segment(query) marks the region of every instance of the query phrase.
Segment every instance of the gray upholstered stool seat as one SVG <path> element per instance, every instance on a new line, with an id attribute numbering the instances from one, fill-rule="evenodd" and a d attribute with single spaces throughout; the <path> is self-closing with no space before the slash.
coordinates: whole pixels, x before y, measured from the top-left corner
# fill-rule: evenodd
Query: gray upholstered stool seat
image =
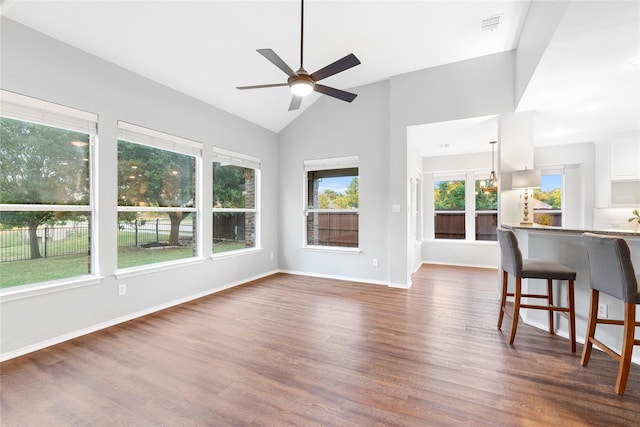
<path id="1" fill-rule="evenodd" d="M 620 237 L 584 233 L 583 238 L 587 252 L 589 261 L 590 282 L 591 292 L 589 318 L 581 362 L 584 367 L 588 364 L 593 343 L 620 363 L 615 388 L 616 394 L 624 394 L 630 369 L 633 349 L 634 345 L 640 345 L 640 340 L 634 338 L 635 328 L 640 326 L 640 322 L 636 321 L 636 307 L 640 302 L 640 293 L 638 287 L 640 276 L 636 275 L 631 259 L 630 249 L 626 241 Z M 596 324 L 622 325 L 624 329 L 621 349 L 619 353 L 595 338 Z M 599 293 L 601 292 L 620 300 L 624 303 L 624 320 L 598 318 Z"/>
<path id="2" fill-rule="evenodd" d="M 549 314 L 549 333 L 555 333 L 554 321 L 554 313 L 559 312 L 568 316 L 571 352 L 576 352 L 575 324 L 574 282 L 576 277 L 576 272 L 567 266 L 553 261 L 529 259 L 523 259 L 515 233 L 510 230 L 499 228 L 497 232 L 501 252 L 502 266 L 502 286 L 500 311 L 498 321 L 498 329 L 501 329 L 503 319 L 506 312 L 507 297 L 514 297 L 514 306 L 510 339 L 510 344 L 514 343 L 519 317 L 520 308 L 547 310 Z M 547 293 L 543 294 L 522 293 L 521 279 L 545 279 L 547 283 Z M 553 280 L 567 281 L 567 307 L 555 306 L 553 299 Z M 538 298 L 547 300 L 547 304 L 522 304 L 522 298 Z M 515 279 L 515 292 L 508 292 L 508 277 L 510 273 Z"/>
<path id="3" fill-rule="evenodd" d="M 552 276 L 553 279 L 560 280 L 575 280 L 576 276 L 576 272 L 565 265 L 554 262 L 534 259 L 527 260 L 523 260 L 523 265 L 521 274 L 523 278 L 533 278 L 546 279 Z"/>

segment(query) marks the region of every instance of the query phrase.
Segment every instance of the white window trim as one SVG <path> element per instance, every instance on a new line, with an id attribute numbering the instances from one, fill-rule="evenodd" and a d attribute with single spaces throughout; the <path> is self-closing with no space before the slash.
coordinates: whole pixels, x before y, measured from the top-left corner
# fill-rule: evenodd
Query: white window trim
<path id="1" fill-rule="evenodd" d="M 431 174 L 433 183 L 440 181 L 465 181 L 465 210 L 449 211 L 450 212 L 464 212 L 465 216 L 465 239 L 437 239 L 435 236 L 435 228 L 433 231 L 433 236 L 424 240 L 429 241 L 458 242 L 483 243 L 488 241 L 482 240 L 476 240 L 475 235 L 476 235 L 475 218 L 478 213 L 491 212 L 497 214 L 498 210 L 476 209 L 475 204 L 475 185 L 477 180 L 487 180 L 490 169 L 478 169 L 462 170 L 439 172 L 427 172 L 424 174 Z M 434 216 L 438 213 L 434 203 L 432 208 Z"/>
<path id="2" fill-rule="evenodd" d="M 308 191 L 308 173 L 314 171 L 339 169 L 354 168 L 358 168 L 358 177 L 359 175 L 359 155 L 307 160 L 303 161 L 303 193 L 304 197 L 303 202 L 303 208 L 302 227 L 303 231 L 302 242 L 302 248 L 314 251 L 327 252 L 360 253 L 360 231 L 358 231 L 358 247 L 354 248 L 337 246 L 309 245 L 307 239 L 307 219 L 309 214 L 314 213 L 355 213 L 359 216 L 360 211 L 359 207 L 355 209 L 329 209 L 309 208 L 308 205 L 309 196 Z"/>

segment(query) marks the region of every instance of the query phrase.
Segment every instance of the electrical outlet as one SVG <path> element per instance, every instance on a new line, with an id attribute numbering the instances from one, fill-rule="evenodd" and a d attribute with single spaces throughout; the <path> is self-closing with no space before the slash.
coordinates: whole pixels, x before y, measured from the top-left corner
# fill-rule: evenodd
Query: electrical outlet
<path id="1" fill-rule="evenodd" d="M 608 307 L 606 303 L 599 303 L 598 306 L 598 318 L 604 318 L 604 319 L 608 318 Z"/>
<path id="2" fill-rule="evenodd" d="M 379 260 L 376 258 L 374 258 L 373 261 L 373 265 L 374 267 L 378 267 L 379 265 Z"/>
<path id="3" fill-rule="evenodd" d="M 121 296 L 126 295 L 127 291 L 127 285 L 125 284 L 119 284 L 118 287 L 118 296 Z"/>

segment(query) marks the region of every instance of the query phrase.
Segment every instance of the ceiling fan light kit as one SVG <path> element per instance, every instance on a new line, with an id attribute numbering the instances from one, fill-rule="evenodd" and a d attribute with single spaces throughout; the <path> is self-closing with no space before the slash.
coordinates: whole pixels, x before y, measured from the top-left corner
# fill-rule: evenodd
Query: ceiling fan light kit
<path id="1" fill-rule="evenodd" d="M 288 83 L 291 89 L 292 93 L 296 96 L 305 96 L 311 93 L 314 89 L 315 83 L 308 74 L 300 74 L 300 70 L 297 76 L 288 78 Z"/>
<path id="2" fill-rule="evenodd" d="M 302 98 L 313 91 L 339 99 L 347 102 L 351 102 L 358 96 L 356 94 L 316 83 L 321 80 L 346 70 L 360 64 L 358 58 L 352 53 L 330 64 L 311 74 L 307 73 L 303 66 L 304 15 L 304 0 L 301 0 L 301 21 L 300 44 L 300 67 L 296 73 L 271 49 L 256 49 L 260 54 L 289 76 L 287 83 L 281 83 L 247 86 L 237 87 L 239 90 L 289 86 L 293 94 L 289 109 L 291 111 L 299 109 L 301 104 Z"/>

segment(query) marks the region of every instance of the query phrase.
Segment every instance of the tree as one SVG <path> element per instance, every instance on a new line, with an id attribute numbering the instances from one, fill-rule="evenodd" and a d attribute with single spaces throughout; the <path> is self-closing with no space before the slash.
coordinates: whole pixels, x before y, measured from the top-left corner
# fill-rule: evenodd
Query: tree
<path id="1" fill-rule="evenodd" d="M 88 204 L 90 187 L 89 178 L 89 137 L 90 135 L 2 117 L 0 121 L 0 204 L 32 204 L 83 205 Z M 3 227 L 27 227 L 29 231 L 30 259 L 41 258 L 37 237 L 37 229 L 41 224 L 63 221 L 73 216 L 77 218 L 79 214 L 45 211 L 1 212 L 0 221 Z"/>
<path id="2" fill-rule="evenodd" d="M 359 181 L 358 177 L 354 177 L 351 181 L 346 191 L 347 205 L 350 208 L 357 208 L 359 205 Z"/>
<path id="3" fill-rule="evenodd" d="M 434 205 L 436 210 L 465 210 L 465 183 L 464 179 L 459 181 L 436 181 L 434 184 Z"/>
<path id="4" fill-rule="evenodd" d="M 475 202 L 477 210 L 497 210 L 497 199 L 498 195 L 497 191 L 491 192 L 484 192 L 480 186 L 480 181 L 476 179 L 475 190 Z"/>
<path id="5" fill-rule="evenodd" d="M 120 206 L 184 207 L 192 207 L 195 199 L 195 159 L 190 156 L 120 140 L 118 144 L 118 202 Z M 179 246 L 179 231 L 180 223 L 190 214 L 189 210 L 188 211 L 167 212 L 171 223 L 169 238 L 169 245 Z"/>
<path id="6" fill-rule="evenodd" d="M 561 189 L 555 187 L 555 189 L 545 192 L 538 189 L 534 189 L 534 198 L 550 205 L 552 209 L 561 209 L 561 204 L 562 194 Z"/>
<path id="7" fill-rule="evenodd" d="M 246 203 L 245 190 L 246 192 L 245 177 L 245 168 L 231 165 L 223 165 L 216 161 L 213 170 L 213 195 L 214 207 L 221 208 L 245 208 Z"/>

